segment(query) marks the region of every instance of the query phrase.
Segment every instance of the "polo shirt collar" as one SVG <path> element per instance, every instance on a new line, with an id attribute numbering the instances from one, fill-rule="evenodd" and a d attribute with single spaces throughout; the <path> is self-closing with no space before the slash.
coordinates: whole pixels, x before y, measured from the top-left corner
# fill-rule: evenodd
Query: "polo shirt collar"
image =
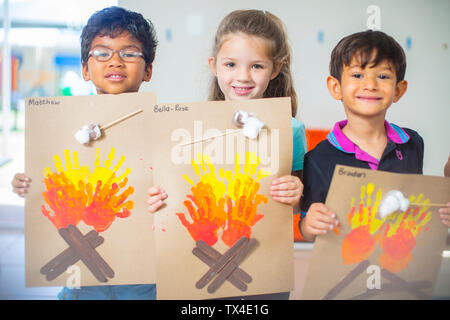
<path id="1" fill-rule="evenodd" d="M 362 151 L 342 132 L 342 127 L 343 129 L 349 120 L 344 120 L 336 123 L 332 131 L 328 134 L 327 138 L 330 143 L 339 150 L 348 153 L 359 153 Z M 409 140 L 409 136 L 403 129 L 399 127 L 394 124 L 390 123 L 385 120 L 384 124 L 386 129 L 388 139 L 397 144 L 401 144 L 405 143 Z"/>

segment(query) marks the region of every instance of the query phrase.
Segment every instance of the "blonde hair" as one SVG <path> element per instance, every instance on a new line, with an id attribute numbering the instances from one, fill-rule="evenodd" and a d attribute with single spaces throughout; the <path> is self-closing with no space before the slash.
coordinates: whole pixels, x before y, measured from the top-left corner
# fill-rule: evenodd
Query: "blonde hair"
<path id="1" fill-rule="evenodd" d="M 291 106 L 292 116 L 295 117 L 297 110 L 297 95 L 294 88 L 290 67 L 291 61 L 291 50 L 288 42 L 286 28 L 279 18 L 267 11 L 255 10 L 237 10 L 228 14 L 221 22 L 216 32 L 212 54 L 216 58 L 223 42 L 227 35 L 234 33 L 243 33 L 249 35 L 257 36 L 266 40 L 271 44 L 270 57 L 275 67 L 280 63 L 282 64 L 280 72 L 275 78 L 271 80 L 264 94 L 264 98 L 273 97 L 291 97 Z M 226 100 L 218 84 L 217 77 L 214 77 L 210 87 L 209 100 Z"/>

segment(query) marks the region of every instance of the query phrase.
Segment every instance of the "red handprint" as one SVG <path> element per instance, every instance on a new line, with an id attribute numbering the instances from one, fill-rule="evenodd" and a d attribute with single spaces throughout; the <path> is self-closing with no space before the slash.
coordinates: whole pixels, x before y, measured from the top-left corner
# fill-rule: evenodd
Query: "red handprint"
<path id="1" fill-rule="evenodd" d="M 182 223 L 187 229 L 190 234 L 195 241 L 202 240 L 211 246 L 217 242 L 218 238 L 218 230 L 223 226 L 226 216 L 224 209 L 225 199 L 221 197 L 217 202 L 212 188 L 208 183 L 199 182 L 197 185 L 191 188 L 192 194 L 187 196 L 190 200 L 184 201 L 184 205 L 188 210 L 193 223 L 190 223 L 186 218 L 184 213 L 176 213 Z M 192 205 L 195 204 L 196 208 Z"/>
<path id="2" fill-rule="evenodd" d="M 416 237 L 421 232 L 424 225 L 427 224 L 431 217 L 431 213 L 420 207 L 415 207 L 412 211 L 411 207 L 405 212 L 398 214 L 394 222 L 388 224 L 380 243 L 383 252 L 379 257 L 379 262 L 380 266 L 392 272 L 397 272 L 403 269 L 408 265 L 412 258 L 411 252 L 416 244 Z"/>
<path id="3" fill-rule="evenodd" d="M 67 178 L 64 172 L 60 173 L 58 172 L 52 173 L 44 180 L 47 190 L 41 194 L 53 213 L 46 209 L 45 205 L 42 205 L 41 210 L 44 215 L 48 217 L 50 221 L 54 224 L 57 229 L 62 228 L 66 228 L 69 224 L 76 225 L 82 218 L 83 211 L 86 204 L 86 198 L 84 182 L 80 181 L 78 183 L 78 188 Z"/>
<path id="4" fill-rule="evenodd" d="M 117 193 L 128 183 L 128 178 L 124 178 L 119 184 L 111 182 L 115 176 L 114 174 L 106 183 L 98 180 L 94 193 L 91 184 L 86 184 L 86 192 L 89 197 L 87 207 L 84 209 L 83 220 L 87 225 L 93 226 L 96 231 L 101 232 L 106 230 L 112 223 L 116 217 L 125 218 L 129 216 L 133 207 L 133 202 L 129 201 L 125 201 L 129 195 L 134 192 L 134 188 L 130 186 L 120 194 Z"/>

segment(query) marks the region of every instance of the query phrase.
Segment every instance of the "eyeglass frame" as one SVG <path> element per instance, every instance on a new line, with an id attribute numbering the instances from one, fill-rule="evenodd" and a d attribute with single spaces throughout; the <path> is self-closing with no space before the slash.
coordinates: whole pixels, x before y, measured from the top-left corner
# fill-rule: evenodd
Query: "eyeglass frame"
<path id="1" fill-rule="evenodd" d="M 119 57 L 121 61 L 126 62 L 133 62 L 137 61 L 137 56 L 135 61 L 128 61 L 123 58 L 122 55 L 125 49 L 126 51 L 129 47 L 117 50 L 102 46 L 98 46 L 98 47 L 111 51 L 111 56 L 106 60 L 99 60 L 97 56 L 96 58 L 93 54 L 93 51 L 95 51 L 97 47 L 94 48 L 88 52 L 88 58 L 91 57 L 93 57 L 96 61 L 103 62 L 108 62 L 114 55 L 117 51 Z M 139 56 L 143 58 L 145 62 L 145 58 L 143 53 L 138 51 L 133 51 L 138 54 L 137 55 L 139 58 Z"/>

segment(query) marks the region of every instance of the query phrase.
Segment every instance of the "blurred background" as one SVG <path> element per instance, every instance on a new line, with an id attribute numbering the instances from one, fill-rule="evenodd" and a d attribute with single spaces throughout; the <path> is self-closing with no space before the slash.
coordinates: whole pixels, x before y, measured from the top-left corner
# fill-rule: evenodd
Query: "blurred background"
<path id="1" fill-rule="evenodd" d="M 232 10 L 252 8 L 271 11 L 285 23 L 293 53 L 292 66 L 294 82 L 299 99 L 298 119 L 303 121 L 307 127 L 309 148 L 329 131 L 335 122 L 345 118 L 341 104 L 331 98 L 325 84 L 331 50 L 341 38 L 349 34 L 371 28 L 380 29 L 394 37 L 404 48 L 407 58 L 406 80 L 410 83 L 406 95 L 388 111 L 388 121 L 417 130 L 425 140 L 424 174 L 443 176 L 443 167 L 450 154 L 450 89 L 448 81 L 450 70 L 450 0 L 342 0 L 338 1 L 328 0 L 307 1 L 303 0 L 233 0 L 221 1 L 199 0 L 183 1 L 123 0 L 119 1 L 97 0 L 2 0 L 0 4 L 0 64 L 1 68 L 0 89 L 0 299 L 54 299 L 60 288 L 25 288 L 23 252 L 24 240 L 23 210 L 24 200 L 12 193 L 10 183 L 15 173 L 24 171 L 24 101 L 25 97 L 95 94 L 93 86 L 82 79 L 80 60 L 80 36 L 82 27 L 94 12 L 108 6 L 117 5 L 139 12 L 152 21 L 156 29 L 159 42 L 151 81 L 141 86 L 141 91 L 157 92 L 159 102 L 205 101 L 211 76 L 206 62 L 211 50 L 215 31 L 221 19 Z M 298 299 L 312 244 L 296 244 L 296 293 L 290 296 Z M 434 298 L 450 297 L 450 267 L 442 268 Z"/>

